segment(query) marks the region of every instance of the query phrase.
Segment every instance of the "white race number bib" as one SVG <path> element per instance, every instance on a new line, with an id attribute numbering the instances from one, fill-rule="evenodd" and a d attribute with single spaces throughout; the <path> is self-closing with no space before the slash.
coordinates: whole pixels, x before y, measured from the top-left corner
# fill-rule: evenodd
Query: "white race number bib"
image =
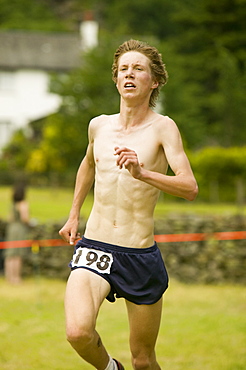
<path id="1" fill-rule="evenodd" d="M 113 257 L 111 253 L 107 253 L 99 250 L 90 249 L 83 247 L 79 247 L 74 255 L 71 263 L 72 267 L 88 267 L 92 269 L 101 273 L 108 274 L 110 273 L 111 266 L 113 262 Z"/>

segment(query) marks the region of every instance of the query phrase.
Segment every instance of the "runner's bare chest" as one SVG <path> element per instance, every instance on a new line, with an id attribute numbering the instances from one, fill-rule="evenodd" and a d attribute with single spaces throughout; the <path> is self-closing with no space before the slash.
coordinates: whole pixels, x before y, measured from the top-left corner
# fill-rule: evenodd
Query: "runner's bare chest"
<path id="1" fill-rule="evenodd" d="M 153 127 L 154 123 L 152 121 L 127 130 L 122 130 L 114 121 L 109 119 L 100 125 L 97 130 L 94 139 L 94 157 L 97 169 L 100 170 L 107 169 L 107 171 L 116 169 L 116 158 L 114 154 L 115 150 L 115 147 L 126 147 L 136 152 L 140 165 L 149 170 L 164 172 L 167 165 L 165 155 L 159 139 L 157 130 Z"/>

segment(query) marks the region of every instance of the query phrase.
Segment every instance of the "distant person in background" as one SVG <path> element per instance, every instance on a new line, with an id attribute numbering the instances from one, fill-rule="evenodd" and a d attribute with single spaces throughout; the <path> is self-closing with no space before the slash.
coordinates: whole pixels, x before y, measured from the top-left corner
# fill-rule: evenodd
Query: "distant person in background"
<path id="1" fill-rule="evenodd" d="M 24 183 L 19 183 L 15 185 L 13 190 L 11 215 L 10 216 L 9 224 L 8 224 L 6 232 L 6 241 L 13 241 L 13 248 L 7 248 L 5 252 L 4 271 L 6 280 L 12 284 L 19 284 L 21 281 L 22 265 L 22 261 L 23 257 L 26 252 L 26 248 L 14 248 L 14 241 L 19 240 L 23 240 L 27 239 L 27 235 L 29 230 L 29 208 L 28 203 L 25 198 L 26 189 Z"/>

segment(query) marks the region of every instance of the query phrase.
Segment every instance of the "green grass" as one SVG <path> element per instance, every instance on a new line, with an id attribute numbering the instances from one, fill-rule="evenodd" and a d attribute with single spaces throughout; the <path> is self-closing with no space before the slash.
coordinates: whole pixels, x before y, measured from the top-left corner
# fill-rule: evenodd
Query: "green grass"
<path id="1" fill-rule="evenodd" d="M 68 216 L 72 202 L 73 196 L 73 189 L 59 188 L 54 188 L 29 188 L 27 192 L 27 199 L 29 203 L 30 211 L 31 218 L 33 218 L 40 222 L 58 221 L 65 220 Z M 7 187 L 0 187 L 0 218 L 7 220 L 11 205 L 11 188 Z M 86 200 L 81 213 L 82 216 L 87 218 L 89 214 L 92 205 L 93 199 L 91 194 Z"/>
<path id="2" fill-rule="evenodd" d="M 246 368 L 246 320 L 245 315 L 246 289 L 241 286 L 219 286 L 185 285 L 172 280 L 170 286 L 165 295 L 163 310 L 163 317 L 157 345 L 157 354 L 159 362 L 163 370 L 242 370 Z M 63 299 L 65 288 L 65 282 L 37 278 L 26 280 L 19 286 L 10 286 L 1 277 L 0 282 L 0 333 L 1 337 L 0 356 L 0 369 L 5 370 L 70 370 L 79 369 L 88 370 L 93 368 L 81 360 L 66 341 L 64 330 L 64 320 Z M 98 329 L 109 352 L 124 363 L 126 370 L 131 369 L 128 341 L 128 325 L 124 300 L 120 299 L 114 304 L 104 302 L 98 320 Z"/>
<path id="3" fill-rule="evenodd" d="M 70 209 L 73 197 L 73 189 L 55 188 L 29 188 L 28 191 L 27 196 L 30 206 L 31 217 L 35 219 L 39 222 L 59 221 L 67 219 Z M 199 201 L 191 202 L 181 200 L 173 202 L 168 198 L 158 201 L 155 212 L 155 216 L 158 217 L 171 213 L 194 213 L 207 215 L 208 214 L 234 214 L 239 212 L 246 214 L 246 209 L 239 209 L 237 205 L 229 204 L 207 204 L 199 203 Z M 11 188 L 7 187 L 0 187 L 0 218 L 7 220 L 11 204 Z M 81 216 L 87 218 L 90 212 L 92 206 L 93 200 L 92 194 L 89 195 L 86 199 L 81 211 Z"/>

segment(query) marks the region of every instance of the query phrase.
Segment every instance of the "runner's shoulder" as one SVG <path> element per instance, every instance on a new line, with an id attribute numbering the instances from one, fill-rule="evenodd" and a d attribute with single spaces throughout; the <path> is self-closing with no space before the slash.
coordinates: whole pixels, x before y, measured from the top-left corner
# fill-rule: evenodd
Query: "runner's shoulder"
<path id="1" fill-rule="evenodd" d="M 159 135 L 163 134 L 162 133 L 166 135 L 168 133 L 176 133 L 178 130 L 177 123 L 176 125 L 175 121 L 168 116 L 160 115 L 162 114 L 157 114 L 155 121 L 155 123 L 153 126 L 158 134 Z"/>
<path id="2" fill-rule="evenodd" d="M 89 128 L 91 132 L 93 132 L 99 128 L 103 123 L 105 126 L 105 123 L 109 122 L 109 121 L 114 119 L 117 115 L 118 114 L 110 115 L 103 114 L 98 116 L 97 116 L 91 119 L 89 123 Z"/>

